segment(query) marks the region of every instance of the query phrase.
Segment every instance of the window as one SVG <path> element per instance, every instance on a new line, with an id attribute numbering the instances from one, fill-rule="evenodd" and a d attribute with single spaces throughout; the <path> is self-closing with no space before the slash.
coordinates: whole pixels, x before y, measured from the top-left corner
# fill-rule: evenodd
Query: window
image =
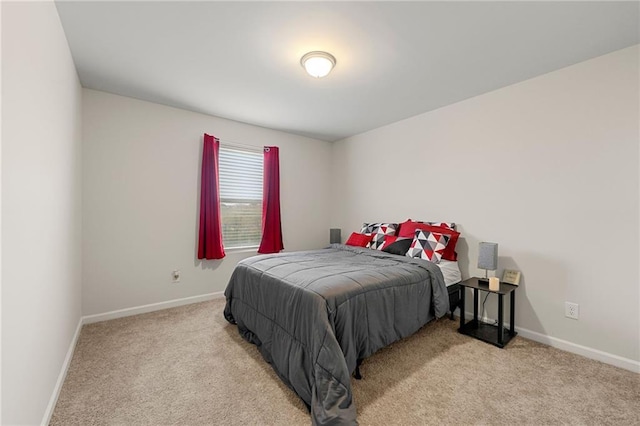
<path id="1" fill-rule="evenodd" d="M 225 248 L 259 247 L 261 239 L 263 182 L 263 151 L 252 151 L 239 148 L 225 147 L 220 146 L 219 153 L 219 173 L 220 201 L 223 244 Z"/>

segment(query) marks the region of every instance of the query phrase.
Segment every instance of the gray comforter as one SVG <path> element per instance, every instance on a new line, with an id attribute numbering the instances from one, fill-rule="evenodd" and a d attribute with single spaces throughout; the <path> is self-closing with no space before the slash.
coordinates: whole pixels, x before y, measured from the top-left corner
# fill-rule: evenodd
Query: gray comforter
<path id="1" fill-rule="evenodd" d="M 224 312 L 227 321 L 238 325 L 238 330 L 247 341 L 256 344 L 263 356 L 273 367 L 279 376 L 309 406 L 313 425 L 356 424 L 356 411 L 352 398 L 350 378 L 358 362 L 391 343 L 412 334 L 433 318 L 443 316 L 449 309 L 448 295 L 440 268 L 433 263 L 373 250 L 335 244 L 320 250 L 255 256 L 241 261 L 235 269 L 225 292 L 227 302 Z"/>

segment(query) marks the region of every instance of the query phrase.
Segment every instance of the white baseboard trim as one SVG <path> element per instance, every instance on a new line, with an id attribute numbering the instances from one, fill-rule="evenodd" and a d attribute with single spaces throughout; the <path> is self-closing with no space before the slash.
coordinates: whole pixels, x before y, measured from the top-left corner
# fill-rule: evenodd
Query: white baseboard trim
<path id="1" fill-rule="evenodd" d="M 84 316 L 83 319 L 83 324 L 88 324 L 119 318 L 146 313 L 185 305 L 217 299 L 224 298 L 224 291 L 212 293 L 178 299 L 134 307 L 97 314 Z"/>
<path id="2" fill-rule="evenodd" d="M 212 293 L 173 300 L 113 311 L 94 315 L 82 316 L 79 320 L 75 333 L 71 342 L 51 397 L 43 417 L 41 425 L 48 425 L 51 419 L 54 410 L 63 384 L 66 378 L 81 330 L 83 325 L 108 320 L 145 313 L 161 310 L 184 305 L 217 299 L 224 298 L 224 291 Z"/>
<path id="3" fill-rule="evenodd" d="M 557 338 L 516 326 L 516 332 L 521 336 L 528 339 L 551 346 L 552 347 L 579 355 L 621 368 L 640 374 L 640 362 L 613 354 L 581 345 Z M 493 323 L 497 320 L 488 317 L 480 318 L 481 321 Z M 473 319 L 473 313 L 465 311 L 465 319 Z M 505 328 L 509 328 L 510 324 L 505 322 Z"/>
<path id="4" fill-rule="evenodd" d="M 80 317 L 77 327 L 69 347 L 60 372 L 48 405 L 45 411 L 41 424 L 45 426 L 49 424 L 55 407 L 62 387 L 67 375 L 83 323 L 83 317 Z"/>
<path id="5" fill-rule="evenodd" d="M 516 330 L 521 336 L 550 346 L 559 349 L 573 353 L 637 373 L 640 373 L 640 362 L 592 348 L 577 344 L 561 339 L 518 327 L 516 325 Z"/>

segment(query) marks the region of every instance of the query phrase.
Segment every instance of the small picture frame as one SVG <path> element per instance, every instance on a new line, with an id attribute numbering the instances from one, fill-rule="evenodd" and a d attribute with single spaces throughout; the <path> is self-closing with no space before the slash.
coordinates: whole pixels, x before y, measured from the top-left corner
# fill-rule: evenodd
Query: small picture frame
<path id="1" fill-rule="evenodd" d="M 521 277 L 521 273 L 520 271 L 512 270 L 504 270 L 503 275 L 502 282 L 503 282 L 514 285 L 519 285 L 520 277 Z"/>

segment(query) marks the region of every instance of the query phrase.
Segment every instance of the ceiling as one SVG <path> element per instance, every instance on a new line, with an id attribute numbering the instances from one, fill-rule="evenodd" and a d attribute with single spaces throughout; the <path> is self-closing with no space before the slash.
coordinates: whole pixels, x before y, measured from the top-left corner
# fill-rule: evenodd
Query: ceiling
<path id="1" fill-rule="evenodd" d="M 347 137 L 639 43 L 639 3 L 633 2 L 204 2 L 194 1 L 80 2 L 56 1 L 82 86 L 325 140 L 332 141 Z M 308 76 L 298 62 L 303 54 L 313 50 L 326 50 L 336 57 L 337 65 L 329 76 L 320 80 Z"/>

